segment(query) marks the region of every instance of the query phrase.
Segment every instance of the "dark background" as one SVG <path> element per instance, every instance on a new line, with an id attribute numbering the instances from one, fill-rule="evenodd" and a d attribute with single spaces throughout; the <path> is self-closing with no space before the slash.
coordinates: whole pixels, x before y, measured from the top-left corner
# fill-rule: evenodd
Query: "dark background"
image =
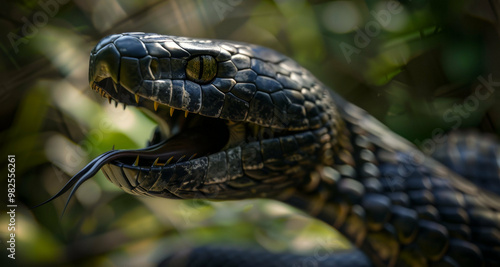
<path id="1" fill-rule="evenodd" d="M 178 201 L 130 196 L 115 187 L 100 173 L 80 188 L 64 216 L 60 218 L 65 199 L 61 198 L 48 205 L 33 210 L 27 209 L 56 193 L 68 179 L 93 158 L 115 146 L 119 149 L 143 147 L 155 124 L 134 108 L 123 110 L 121 105 L 116 109 L 88 88 L 87 72 L 89 52 L 100 39 L 109 34 L 130 31 L 140 31 L 192 37 L 227 39 L 253 43 L 273 48 L 293 58 L 308 69 L 326 84 L 349 100 L 365 109 L 402 136 L 431 152 L 437 140 L 432 135 L 460 128 L 473 128 L 479 131 L 498 133 L 500 122 L 497 92 L 485 90 L 480 81 L 500 81 L 499 2 L 483 0 L 458 1 L 430 0 L 370 1 L 275 0 L 261 1 L 219 0 L 195 1 L 140 1 L 124 0 L 86 1 L 27 0 L 23 1 L 2 1 L 0 13 L 0 137 L 2 157 L 2 191 L 6 192 L 7 154 L 16 154 L 16 192 L 18 208 L 16 215 L 16 264 L 35 265 L 150 266 L 172 251 L 204 244 L 229 244 L 306 254 L 325 253 L 348 248 L 349 244 L 330 228 L 274 201 L 254 200 L 235 202 Z M 0 230 L 3 251 L 0 262 L 7 260 L 5 250 L 8 216 L 2 211 Z"/>

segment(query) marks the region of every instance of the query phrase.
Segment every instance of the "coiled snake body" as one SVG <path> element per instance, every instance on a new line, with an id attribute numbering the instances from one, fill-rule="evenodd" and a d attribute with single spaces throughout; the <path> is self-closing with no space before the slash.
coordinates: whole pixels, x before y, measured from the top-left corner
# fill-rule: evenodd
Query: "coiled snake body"
<path id="1" fill-rule="evenodd" d="M 108 36 L 101 40 L 91 52 L 89 79 L 92 88 L 111 101 L 139 107 L 157 117 L 159 125 L 149 146 L 139 150 L 113 150 L 99 156 L 72 178 L 55 198 L 74 186 L 73 190 L 101 169 L 110 181 L 132 194 L 179 199 L 198 198 L 220 200 L 255 198 L 277 199 L 299 208 L 333 226 L 346 236 L 363 252 L 350 262 L 342 262 L 351 266 L 366 263 L 365 254 L 374 266 L 498 266 L 500 262 L 500 197 L 483 190 L 439 164 L 390 131 L 365 112 L 333 93 L 310 73 L 291 59 L 267 48 L 238 42 L 197 39 L 141 33 L 125 33 Z"/>

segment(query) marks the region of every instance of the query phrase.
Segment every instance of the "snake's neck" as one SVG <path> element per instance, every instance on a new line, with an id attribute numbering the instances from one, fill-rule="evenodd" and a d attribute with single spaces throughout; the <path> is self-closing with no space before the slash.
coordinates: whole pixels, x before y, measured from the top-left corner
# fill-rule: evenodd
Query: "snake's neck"
<path id="1" fill-rule="evenodd" d="M 394 263 L 396 256 L 389 253 L 386 258 L 372 257 L 378 254 L 372 243 L 366 240 L 376 240 L 372 230 L 376 229 L 375 233 L 380 233 L 385 238 L 386 234 L 382 228 L 385 222 L 385 218 L 373 221 L 368 213 L 366 201 L 370 198 L 370 194 L 382 194 L 392 197 L 393 180 L 387 179 L 380 174 L 386 171 L 386 166 L 398 162 L 403 150 L 398 146 L 384 145 L 383 136 L 374 135 L 370 125 L 366 127 L 358 122 L 363 121 L 346 112 L 338 114 L 335 138 L 331 140 L 331 152 L 326 151 L 322 161 L 309 174 L 304 185 L 296 188 L 291 192 L 284 194 L 280 200 L 309 214 L 334 227 L 347 237 L 353 244 L 371 255 L 373 260 L 384 265 Z M 385 242 L 383 250 L 392 251 L 397 251 L 398 242 Z M 397 202 L 398 197 L 395 193 L 393 201 Z"/>
<path id="2" fill-rule="evenodd" d="M 342 228 L 360 224 L 352 223 L 359 218 L 356 213 L 356 207 L 365 194 L 373 190 L 380 190 L 382 184 L 379 180 L 380 175 L 379 164 L 376 154 L 381 152 L 381 148 L 370 141 L 363 129 L 344 120 L 339 118 L 338 123 L 339 127 L 334 140 L 331 141 L 331 151 L 325 151 L 320 164 L 316 166 L 314 170 L 310 172 L 303 185 L 281 196 L 280 200 L 289 204 L 331 225 L 350 237 L 349 232 L 357 233 L 349 229 Z M 352 236 L 351 241 L 356 242 L 359 236 Z"/>

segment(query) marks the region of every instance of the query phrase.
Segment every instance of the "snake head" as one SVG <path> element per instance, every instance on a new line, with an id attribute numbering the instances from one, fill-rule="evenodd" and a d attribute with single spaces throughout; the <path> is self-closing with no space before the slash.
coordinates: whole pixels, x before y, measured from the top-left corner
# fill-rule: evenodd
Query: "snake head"
<path id="1" fill-rule="evenodd" d="M 329 121 L 327 109 L 331 106 L 325 98 L 324 86 L 305 69 L 289 58 L 273 50 L 264 47 L 236 42 L 200 39 L 139 33 L 126 33 L 113 35 L 103 38 L 91 52 L 90 59 L 89 81 L 109 92 L 107 84 L 112 80 L 116 92 L 118 87 L 128 90 L 128 94 L 113 95 L 118 101 L 133 105 L 134 99 L 143 99 L 178 110 L 208 117 L 234 121 L 244 121 L 275 129 L 298 130 L 317 128 Z"/>
<path id="2" fill-rule="evenodd" d="M 77 185 L 90 178 L 101 168 L 110 181 L 116 184 L 129 193 L 174 198 L 239 199 L 253 197 L 273 197 L 283 193 L 285 188 L 295 187 L 308 181 L 310 171 L 323 162 L 331 162 L 336 141 L 335 136 L 341 127 L 341 122 L 327 88 L 293 60 L 273 50 L 259 46 L 236 42 L 200 39 L 140 33 L 126 33 L 107 36 L 100 41 L 90 53 L 89 81 L 92 88 L 111 101 L 139 107 L 156 118 L 160 126 L 148 147 L 138 150 L 109 151 L 97 158 L 71 180 Z"/>

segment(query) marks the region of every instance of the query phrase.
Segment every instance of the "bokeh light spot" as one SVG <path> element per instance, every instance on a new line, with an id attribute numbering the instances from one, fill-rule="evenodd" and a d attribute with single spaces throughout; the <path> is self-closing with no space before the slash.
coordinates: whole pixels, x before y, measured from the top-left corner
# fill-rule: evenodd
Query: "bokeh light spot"
<path id="1" fill-rule="evenodd" d="M 335 33 L 347 33 L 352 31 L 360 25 L 362 21 L 361 16 L 355 4 L 351 2 L 345 1 L 339 1 L 337 2 L 333 2 L 328 4 L 324 10 L 322 16 L 322 20 L 325 27 L 329 30 Z"/>

